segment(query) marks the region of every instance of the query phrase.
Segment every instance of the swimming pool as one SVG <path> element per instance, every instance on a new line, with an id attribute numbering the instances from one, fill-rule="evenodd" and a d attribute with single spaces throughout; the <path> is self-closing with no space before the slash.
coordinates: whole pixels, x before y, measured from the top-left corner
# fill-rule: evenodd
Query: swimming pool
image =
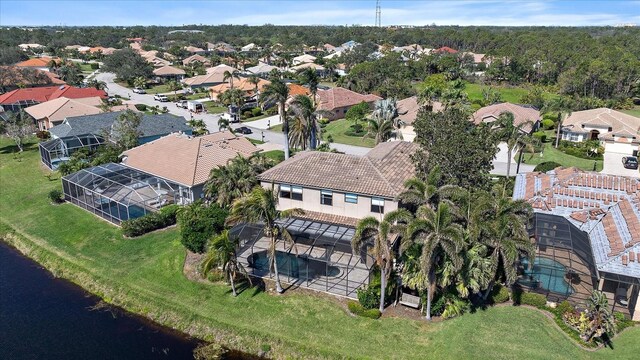
<path id="1" fill-rule="evenodd" d="M 574 289 L 566 279 L 566 269 L 564 265 L 552 259 L 544 257 L 536 257 L 531 269 L 529 269 L 529 264 L 528 259 L 523 259 L 522 263 L 524 267 L 524 275 L 518 282 L 524 286 L 544 289 L 554 293 L 561 294 L 567 296 L 574 293 Z"/>
<path id="2" fill-rule="evenodd" d="M 297 256 L 293 254 L 277 251 L 276 258 L 279 274 L 301 279 L 310 279 L 321 276 L 334 277 L 340 275 L 340 268 L 333 266 L 327 266 L 326 262 L 314 259 Z M 266 274 L 269 270 L 269 260 L 265 249 L 248 256 L 247 260 L 250 266 L 262 273 Z"/>

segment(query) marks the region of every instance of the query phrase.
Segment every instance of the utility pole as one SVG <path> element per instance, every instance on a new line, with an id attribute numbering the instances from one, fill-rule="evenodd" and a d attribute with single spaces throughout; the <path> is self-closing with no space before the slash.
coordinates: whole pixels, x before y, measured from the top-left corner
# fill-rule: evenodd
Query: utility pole
<path id="1" fill-rule="evenodd" d="M 381 11 L 380 0 L 376 0 L 376 13 L 375 26 L 377 27 L 381 27 Z"/>

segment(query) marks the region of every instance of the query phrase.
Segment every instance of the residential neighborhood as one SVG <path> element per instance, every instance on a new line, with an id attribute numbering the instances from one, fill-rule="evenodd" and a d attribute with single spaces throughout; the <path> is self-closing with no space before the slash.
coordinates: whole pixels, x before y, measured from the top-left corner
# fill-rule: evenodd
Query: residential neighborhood
<path id="1" fill-rule="evenodd" d="M 383 25 L 381 13 L 388 6 L 423 15 L 423 4 L 373 4 L 368 11 L 357 1 L 333 6 L 337 9 L 375 12 L 376 25 L 280 25 L 275 12 L 252 0 L 253 11 L 268 14 L 276 23 L 236 22 L 258 14 L 233 15 L 229 25 L 62 25 L 30 26 L 15 24 L 0 27 L 0 217 L 0 245 L 64 279 L 97 296 L 94 308 L 120 308 L 172 330 L 156 330 L 183 344 L 165 348 L 164 355 L 173 358 L 500 358 L 635 358 L 640 317 L 640 36 L 637 27 L 554 23 L 524 25 Z M 11 336 L 9 353 L 0 349 L 0 358 L 47 358 L 42 353 L 26 351 L 19 336 Z M 150 358 L 145 345 L 116 345 L 118 358 Z M 183 8 L 194 16 L 221 5 L 245 9 L 247 5 L 223 2 Z M 38 318 L 38 333 L 54 332 Z M 319 18 L 325 5 L 306 1 L 302 6 L 316 6 Z M 171 0 L 162 5 L 182 16 Z M 0 320 L 26 311 L 10 310 Z M 276 7 L 301 5 L 275 1 Z M 132 0 L 131 12 L 143 6 Z M 30 307 L 53 309 L 43 303 Z"/>

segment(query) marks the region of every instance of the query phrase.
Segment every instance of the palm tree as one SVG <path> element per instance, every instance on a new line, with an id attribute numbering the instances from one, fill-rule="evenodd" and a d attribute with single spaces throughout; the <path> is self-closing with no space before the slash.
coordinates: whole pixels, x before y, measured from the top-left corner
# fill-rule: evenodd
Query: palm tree
<path id="1" fill-rule="evenodd" d="M 435 209 L 440 202 L 447 202 L 452 205 L 454 210 L 456 209 L 455 205 L 452 199 L 462 199 L 468 195 L 466 191 L 460 187 L 455 185 L 445 185 L 439 186 L 441 172 L 437 165 L 429 173 L 424 181 L 416 177 L 406 180 L 404 184 L 405 190 L 396 197 L 404 204 L 410 204 L 418 207 L 424 205 Z"/>
<path id="2" fill-rule="evenodd" d="M 401 120 L 399 120 L 398 115 L 397 103 L 395 99 L 391 98 L 392 99 L 383 99 L 376 102 L 374 106 L 373 117 L 376 118 L 380 118 L 384 119 L 392 124 L 395 131 L 396 137 L 402 140 L 402 135 L 400 131 L 399 131 L 402 124 Z"/>
<path id="3" fill-rule="evenodd" d="M 260 83 L 260 79 L 259 77 L 255 75 L 251 75 L 248 80 L 248 82 L 254 85 L 254 92 L 257 99 L 258 91 L 258 84 Z"/>
<path id="4" fill-rule="evenodd" d="M 144 77 L 140 76 L 133 79 L 133 83 L 134 87 L 140 88 L 142 89 L 146 88 L 147 84 L 147 80 Z"/>
<path id="5" fill-rule="evenodd" d="M 285 160 L 289 158 L 290 154 L 289 147 L 289 128 L 288 123 L 286 120 L 286 112 L 285 108 L 286 102 L 289 96 L 289 89 L 282 79 L 273 77 L 271 83 L 265 86 L 261 94 L 261 102 L 273 102 L 278 103 L 281 123 L 283 124 L 283 129 L 285 141 L 284 147 L 285 155 Z"/>
<path id="6" fill-rule="evenodd" d="M 240 72 L 236 70 L 232 70 L 234 71 L 225 71 L 223 74 L 223 81 L 225 81 L 229 80 L 229 85 L 230 89 L 233 89 L 234 88 L 233 79 L 236 78 L 236 79 L 240 80 L 239 76 Z"/>
<path id="7" fill-rule="evenodd" d="M 299 78 L 301 83 L 308 86 L 312 96 L 313 104 L 316 104 L 316 97 L 320 80 L 320 79 L 315 69 L 311 68 L 305 68 L 298 71 Z"/>
<path id="8" fill-rule="evenodd" d="M 606 334 L 610 336 L 614 334 L 615 330 L 615 323 L 614 318 L 609 309 L 610 309 L 607 297 L 603 292 L 594 290 L 587 302 L 587 313 L 590 320 L 587 327 L 581 331 L 581 338 L 588 343 L 593 337 L 601 337 Z"/>
<path id="9" fill-rule="evenodd" d="M 178 101 L 177 100 L 177 91 L 182 89 L 182 84 L 176 80 L 171 80 L 166 83 L 166 84 L 169 91 L 173 91 L 174 93 L 174 100 Z"/>
<path id="10" fill-rule="evenodd" d="M 526 126 L 533 126 L 533 121 L 527 121 L 517 125 L 515 125 L 515 121 L 513 113 L 509 112 L 504 112 L 500 114 L 496 123 L 496 130 L 499 140 L 506 142 L 507 146 L 508 161 L 507 164 L 507 177 L 510 177 L 511 160 L 518 147 L 531 142 L 526 139 L 530 136 L 524 130 Z"/>
<path id="11" fill-rule="evenodd" d="M 237 294 L 234 280 L 237 273 L 241 273 L 251 282 L 247 272 L 243 266 L 238 260 L 236 250 L 239 243 L 239 237 L 229 235 L 229 230 L 225 230 L 212 239 L 206 256 L 202 264 L 202 276 L 204 277 L 215 267 L 220 267 L 228 279 L 232 289 L 232 295 L 236 298 Z"/>
<path id="12" fill-rule="evenodd" d="M 270 46 L 266 46 L 262 49 L 261 54 L 262 58 L 266 59 L 267 64 L 271 65 L 271 58 L 272 58 L 274 54 L 273 50 Z"/>
<path id="13" fill-rule="evenodd" d="M 435 210 L 425 205 L 418 208 L 415 219 L 409 224 L 402 248 L 407 248 L 416 243 L 420 244 L 422 248 L 420 259 L 420 270 L 423 274 L 424 282 L 421 287 L 427 289 L 427 303 L 426 316 L 427 320 L 431 320 L 431 303 L 436 284 L 436 270 L 447 258 L 452 264 L 454 271 L 458 271 L 463 265 L 463 261 L 460 251 L 464 244 L 462 227 L 454 221 L 454 212 L 449 204 L 445 202 L 440 202 Z"/>
<path id="14" fill-rule="evenodd" d="M 330 112 L 322 110 L 318 110 L 316 105 L 311 100 L 309 97 L 302 95 L 296 95 L 290 105 L 290 111 L 294 113 L 295 118 L 299 118 L 306 128 L 305 134 L 309 136 L 308 137 L 311 150 L 316 150 L 317 146 L 320 142 L 320 138 L 321 128 L 319 122 L 318 123 L 320 117 L 325 117 L 330 116 Z"/>
<path id="15" fill-rule="evenodd" d="M 193 134 L 196 136 L 204 135 L 207 134 L 208 130 L 207 131 L 206 123 L 201 119 L 192 119 L 187 122 L 187 123 L 193 130 Z"/>
<path id="16" fill-rule="evenodd" d="M 488 247 L 489 256 L 492 262 L 491 267 L 492 279 L 483 298 L 487 299 L 497 278 L 504 278 L 507 286 L 512 285 L 517 279 L 517 266 L 522 256 L 532 260 L 535 253 L 535 248 L 529 237 L 526 227 L 532 213 L 531 207 L 525 200 L 513 200 L 508 194 L 504 185 L 496 184 L 490 193 L 486 192 L 479 193 L 471 215 L 473 224 L 470 230 L 473 237 Z"/>
<path id="17" fill-rule="evenodd" d="M 270 238 L 270 245 L 268 251 L 268 256 L 270 264 L 270 269 L 274 270 L 275 275 L 276 289 L 278 293 L 282 293 L 283 289 L 280 282 L 277 263 L 277 254 L 276 247 L 278 240 L 282 240 L 294 247 L 293 239 L 287 229 L 278 221 L 296 215 L 304 214 L 303 210 L 296 208 L 281 211 L 277 209 L 278 198 L 273 189 L 266 189 L 260 186 L 255 186 L 251 192 L 233 202 L 230 215 L 227 219 L 228 224 L 236 224 L 241 222 L 256 223 L 260 223 L 264 225 L 264 234 Z"/>
<path id="18" fill-rule="evenodd" d="M 239 155 L 228 161 L 225 166 L 213 168 L 210 172 L 209 177 L 204 186 L 205 195 L 209 198 L 214 200 L 220 206 L 226 208 L 230 206 L 234 200 L 249 192 L 258 184 L 257 177 L 258 172 L 255 165 L 252 163 L 252 159 L 248 159 Z"/>
<path id="19" fill-rule="evenodd" d="M 219 131 L 230 130 L 231 130 L 229 120 L 220 117 L 217 122 L 218 128 Z"/>
<path id="20" fill-rule="evenodd" d="M 245 97 L 245 93 L 240 89 L 234 88 L 236 89 L 230 89 L 221 94 L 218 99 L 224 104 L 228 106 L 232 104 L 241 107 L 244 102 Z"/>
<path id="21" fill-rule="evenodd" d="M 364 136 L 364 138 L 371 138 L 375 140 L 376 145 L 389 140 L 393 135 L 395 129 L 392 122 L 383 117 L 375 116 L 371 119 L 367 119 L 367 132 Z"/>
<path id="22" fill-rule="evenodd" d="M 561 96 L 552 99 L 546 103 L 541 111 L 543 113 L 553 112 L 557 113 L 558 122 L 557 129 L 556 139 L 555 144 L 556 149 L 559 145 L 561 130 L 564 121 L 567 117 L 571 115 L 573 107 L 573 103 L 571 99 L 563 96 Z"/>
<path id="23" fill-rule="evenodd" d="M 387 281 L 392 269 L 394 256 L 392 241 L 395 235 L 403 233 L 406 227 L 406 223 L 411 219 L 411 214 L 406 210 L 401 209 L 388 213 L 381 221 L 371 216 L 365 218 L 359 221 L 356 227 L 355 235 L 352 240 L 352 247 L 353 253 L 359 253 L 363 251 L 368 250 L 373 257 L 381 273 L 381 279 L 380 312 L 384 312 L 385 297 Z"/>
<path id="24" fill-rule="evenodd" d="M 308 125 L 305 118 L 299 116 L 295 116 L 289 117 L 288 115 L 287 119 L 290 128 L 289 137 L 290 146 L 297 149 L 306 150 L 309 143 L 309 130 Z"/>

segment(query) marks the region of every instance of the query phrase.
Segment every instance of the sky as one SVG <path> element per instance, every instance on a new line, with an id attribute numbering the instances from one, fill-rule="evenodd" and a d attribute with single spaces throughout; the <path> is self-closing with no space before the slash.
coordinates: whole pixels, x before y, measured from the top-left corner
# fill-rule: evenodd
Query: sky
<path id="1" fill-rule="evenodd" d="M 71 1 L 39 0 L 0 0 L 0 26 L 17 25 L 31 26 L 50 25 L 82 26 L 87 25 L 111 25 L 116 26 L 149 25 L 174 26 L 189 24 L 237 24 L 260 25 L 266 24 L 287 25 L 373 25 L 375 21 L 375 0 L 293 0 L 283 1 L 247 0 L 225 1 L 220 0 L 146 1 L 134 1 L 81 0 Z M 479 0 L 403 1 L 381 0 L 382 25 L 487 25 L 510 26 L 569 26 L 614 25 L 624 23 L 634 23 L 640 25 L 640 0 L 605 0 L 601 1 L 579 0 Z"/>

